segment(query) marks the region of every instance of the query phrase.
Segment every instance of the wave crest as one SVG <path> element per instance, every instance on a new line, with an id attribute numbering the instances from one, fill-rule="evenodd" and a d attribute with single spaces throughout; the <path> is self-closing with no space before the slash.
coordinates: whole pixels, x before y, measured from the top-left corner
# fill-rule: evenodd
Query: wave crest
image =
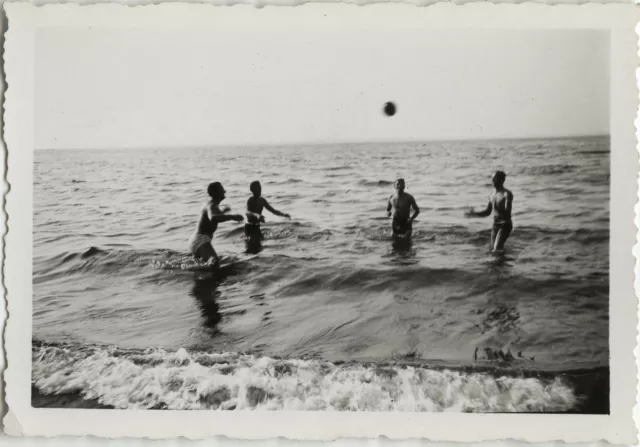
<path id="1" fill-rule="evenodd" d="M 354 411 L 451 411 L 468 412 L 569 411 L 578 401 L 571 388 L 559 376 L 551 379 L 512 377 L 482 373 L 431 369 L 427 367 L 410 365 L 338 364 L 316 360 L 294 359 L 285 360 L 244 354 L 192 352 L 182 349 L 175 351 L 153 350 L 131 351 L 97 347 L 83 348 L 35 344 L 33 352 L 33 385 L 44 395 L 79 394 L 85 399 L 97 400 L 100 404 L 122 409 L 307 410 Z"/>

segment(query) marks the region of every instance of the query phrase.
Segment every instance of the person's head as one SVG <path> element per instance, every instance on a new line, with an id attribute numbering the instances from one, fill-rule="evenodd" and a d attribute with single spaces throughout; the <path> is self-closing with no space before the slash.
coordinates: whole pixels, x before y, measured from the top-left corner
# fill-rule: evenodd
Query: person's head
<path id="1" fill-rule="evenodd" d="M 250 190 L 256 197 L 260 197 L 261 193 L 261 185 L 259 181 L 253 181 L 250 185 Z"/>
<path id="2" fill-rule="evenodd" d="M 225 198 L 225 194 L 226 192 L 221 183 L 219 182 L 214 182 L 209 184 L 207 191 L 209 195 L 212 199 L 217 201 L 220 202 Z"/>
<path id="3" fill-rule="evenodd" d="M 405 185 L 405 181 L 403 178 L 399 178 L 394 182 L 394 186 L 395 190 L 401 193 L 404 192 L 406 186 Z"/>
<path id="4" fill-rule="evenodd" d="M 495 188 L 500 188 L 503 186 L 506 179 L 506 176 L 505 172 L 501 171 L 496 171 L 492 179 L 492 182 Z"/>

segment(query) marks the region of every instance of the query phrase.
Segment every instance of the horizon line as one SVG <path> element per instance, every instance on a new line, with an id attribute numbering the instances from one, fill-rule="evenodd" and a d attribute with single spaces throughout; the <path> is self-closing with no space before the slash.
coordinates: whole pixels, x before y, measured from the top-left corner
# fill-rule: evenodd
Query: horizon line
<path id="1" fill-rule="evenodd" d="M 326 142 L 312 142 L 304 141 L 298 142 L 261 144 L 257 143 L 247 144 L 201 144 L 197 145 L 193 144 L 186 146 L 145 146 L 101 147 L 89 148 L 85 147 L 65 148 L 34 148 L 34 151 L 67 150 L 89 150 L 93 151 L 114 150 L 168 150 L 201 149 L 236 148 L 250 149 L 254 148 L 277 147 L 311 146 L 316 147 L 320 146 L 343 145 L 349 144 L 354 145 L 379 144 L 418 144 L 452 142 L 480 142 L 521 141 L 544 140 L 560 140 L 580 138 L 611 138 L 611 133 L 595 133 L 593 134 L 574 134 L 559 136 L 500 137 L 494 138 L 448 138 L 401 140 L 355 141 L 341 140 Z"/>

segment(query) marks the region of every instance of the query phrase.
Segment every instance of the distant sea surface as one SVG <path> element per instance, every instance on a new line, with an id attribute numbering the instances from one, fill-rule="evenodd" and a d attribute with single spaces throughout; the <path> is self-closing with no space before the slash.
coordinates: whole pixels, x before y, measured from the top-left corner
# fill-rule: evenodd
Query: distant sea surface
<path id="1" fill-rule="evenodd" d="M 123 408 L 302 410 L 608 412 L 609 250 L 609 138 L 349 145 L 252 148 L 37 151 L 35 155 L 33 277 L 33 405 Z M 244 213 L 252 180 L 261 180 L 264 195 L 275 208 L 291 214 L 291 221 L 266 213 L 264 249 L 252 259 L 246 254 L 242 223 L 220 223 L 213 245 L 225 261 L 238 261 L 215 274 L 199 271 L 186 250 L 210 181 L 222 181 L 233 213 Z M 491 189 L 491 174 L 498 168 L 508 172 L 506 185 L 513 193 L 513 231 L 503 256 L 489 254 L 491 219 L 464 218 L 467 207 L 485 208 Z M 385 205 L 395 178 L 402 176 L 420 208 L 411 246 L 398 247 L 391 240 Z"/>

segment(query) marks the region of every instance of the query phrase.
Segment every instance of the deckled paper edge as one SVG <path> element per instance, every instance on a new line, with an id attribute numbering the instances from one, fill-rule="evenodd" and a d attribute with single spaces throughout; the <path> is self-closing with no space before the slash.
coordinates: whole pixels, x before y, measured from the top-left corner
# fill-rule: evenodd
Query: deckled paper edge
<path id="1" fill-rule="evenodd" d="M 339 4 L 365 6 L 379 4 L 399 4 L 425 7 L 443 3 L 462 5 L 479 2 L 482 0 L 181 0 L 182 4 L 203 4 L 221 6 L 232 6 L 237 4 L 252 5 L 256 7 L 273 6 L 299 6 L 309 4 Z M 638 4 L 639 0 L 630 1 L 626 0 L 532 0 L 525 1 L 521 0 L 493 0 L 489 3 L 500 5 L 504 4 L 517 5 L 521 4 L 560 5 L 581 5 L 592 4 L 596 5 L 603 4 L 628 4 L 633 3 Z M 66 2 L 61 1 L 60 3 L 65 3 L 83 5 L 108 4 L 119 4 L 131 6 L 143 6 L 176 3 L 176 0 L 71 0 Z M 57 3 L 50 0 L 29 0 L 29 3 L 39 6 Z"/>
<path id="2" fill-rule="evenodd" d="M 8 185 L 6 177 L 7 155 L 6 145 L 4 139 L 4 132 L 0 132 L 0 148 L 2 164 L 1 172 L 2 208 L 0 215 L 0 262 L 2 262 L 0 275 L 1 281 L 0 288 L 2 295 L 2 322 L 0 322 L 0 342 L 2 346 L 0 361 L 0 418 L 4 419 L 7 412 L 7 408 L 5 398 L 5 387 L 4 372 L 6 368 L 6 353 L 4 341 L 5 340 L 6 320 L 8 309 L 8 304 L 6 298 L 6 291 L 4 280 L 5 244 L 7 215 L 5 210 Z M 0 24 L 0 45 L 2 45 L 0 52 L 4 57 L 4 33 L 6 29 L 7 18 L 2 10 Z M 4 63 L 0 68 L 0 103 L 4 109 L 4 93 L 6 89 L 4 67 Z M 4 131 L 4 113 L 0 118 L 0 126 Z M 0 421 L 0 429 L 5 425 Z"/>
<path id="3" fill-rule="evenodd" d="M 13 115 L 14 109 L 9 110 L 11 104 L 19 104 L 24 107 L 24 101 L 20 101 L 19 92 L 14 92 L 15 98 L 11 95 L 12 87 L 25 81 L 25 77 L 18 81 L 17 79 L 12 81 L 11 70 L 6 70 L 8 78 L 7 79 L 8 89 L 5 104 L 5 113 L 7 117 L 5 123 L 5 130 L 14 129 L 11 124 L 11 120 L 9 117 Z M 82 414 L 89 414 L 107 419 L 117 413 L 125 413 L 121 419 L 121 422 L 125 422 L 130 419 L 137 416 L 153 416 L 146 412 L 142 412 L 142 415 L 135 413 L 141 413 L 129 410 L 125 411 L 109 410 L 94 410 L 92 411 L 82 410 Z M 577 436 L 577 432 L 562 438 L 554 438 L 538 436 L 521 438 L 515 437 L 512 439 L 519 439 L 527 441 L 530 440 L 537 440 L 541 441 L 550 440 L 562 439 L 566 441 L 580 441 L 584 440 L 589 441 L 597 441 L 598 439 L 581 436 Z M 5 425 L 6 423 L 8 433 L 15 434 L 22 434 L 22 428 L 18 421 L 17 414 L 9 413 L 5 420 Z M 14 324 L 18 324 L 17 322 L 13 322 L 10 316 L 7 326 L 7 334 L 6 341 L 8 348 L 8 352 L 12 353 L 8 357 L 11 362 L 12 356 L 16 355 L 16 359 L 18 359 L 17 352 L 13 349 L 13 345 L 11 345 L 12 336 L 20 334 L 14 334 L 18 328 L 12 330 Z M 12 380 L 9 378 L 20 373 L 16 368 L 12 368 L 10 363 L 7 372 L 8 384 L 6 396 L 11 407 L 12 396 L 11 392 L 14 388 Z M 618 432 L 616 433 L 612 433 L 607 437 L 600 438 L 616 443 L 623 443 L 634 442 L 636 441 L 630 438 L 626 438 Z M 304 436 L 289 436 L 290 439 L 322 439 L 326 440 L 331 439 L 336 439 L 337 435 L 327 435 L 326 433 L 316 434 L 310 437 Z M 529 415 L 499 415 L 500 419 L 504 419 L 504 424 L 514 424 L 513 420 L 529 419 Z M 30 409 L 34 415 L 39 413 L 41 418 L 45 414 L 53 415 L 53 413 L 64 413 L 67 417 L 70 416 L 69 410 L 36 410 Z M 24 142 L 25 134 L 27 137 L 27 141 L 29 136 L 34 134 L 30 134 L 23 129 L 27 128 L 30 129 L 30 124 L 32 127 L 32 122 L 25 126 L 25 121 L 23 121 L 19 124 L 22 130 L 22 135 L 19 136 L 22 140 L 16 138 L 15 142 L 20 141 Z M 11 52 L 7 50 L 7 42 L 5 42 L 5 61 L 7 65 L 18 59 L 17 54 L 13 57 L 11 57 Z M 140 436 L 140 434 L 119 431 L 121 432 L 114 434 L 106 433 L 103 435 L 107 437 L 128 436 Z M 471 417 L 471 418 L 476 420 L 481 419 L 492 419 L 494 415 L 456 415 L 455 416 Z M 200 438 L 214 434 L 209 431 L 209 433 L 196 434 L 186 435 L 181 432 L 180 435 L 189 437 L 190 438 Z M 9 301 L 9 307 L 10 315 L 17 311 L 21 309 L 17 309 L 16 301 Z M 293 414 L 290 412 L 279 412 L 277 416 L 286 416 L 294 419 L 300 415 L 300 413 Z M 154 413 L 154 415 L 165 415 L 173 419 L 177 418 L 176 412 L 164 412 L 162 413 Z M 303 413 L 303 415 L 311 415 L 314 420 L 328 414 L 326 413 Z M 579 416 L 582 424 L 588 426 L 591 416 Z M 495 437 L 490 436 L 485 438 L 474 438 L 470 440 L 479 441 L 489 439 L 503 439 L 503 436 Z M 239 416 L 243 418 L 243 419 L 249 417 L 248 413 L 235 412 L 233 419 L 237 418 Z M 155 420 L 153 425 L 157 428 L 158 423 L 162 424 L 162 419 L 169 420 L 163 416 L 159 418 L 151 417 Z M 7 131 L 7 142 L 10 148 L 11 148 L 14 143 L 11 137 L 12 133 Z M 7 170 L 7 180 L 13 185 L 14 182 L 11 182 L 12 177 L 12 169 L 8 167 Z M 36 431 L 40 428 L 35 426 L 31 433 L 27 429 L 24 434 L 35 434 L 41 435 L 44 433 L 39 433 Z M 84 9 L 104 6 L 122 8 L 118 5 L 94 5 L 96 6 L 82 7 Z M 249 439 L 254 438 L 254 436 L 240 433 L 238 438 Z M 8 231 L 6 239 L 7 241 L 11 241 L 11 232 L 12 230 L 10 225 L 8 225 Z M 522 4 L 516 7 L 521 9 L 528 8 L 538 5 Z M 501 11 L 496 11 L 497 5 L 485 5 L 491 7 L 491 15 Z M 452 440 L 450 438 L 444 437 L 426 437 L 430 439 Z M 263 418 L 268 418 L 269 414 L 254 412 L 252 414 L 257 414 Z M 165 435 L 155 436 L 147 434 L 141 434 L 144 436 L 152 438 L 161 437 L 168 437 Z M 600 7 L 605 5 L 585 5 L 577 7 L 578 8 L 583 9 L 590 6 Z M 9 165 L 11 164 L 12 154 L 11 149 L 8 154 Z M 636 90 L 636 95 L 634 95 L 635 108 L 637 111 L 637 104 L 636 100 L 638 95 Z M 10 27 L 7 40 L 9 42 L 9 36 L 11 36 L 13 31 Z M 637 438 L 637 431 L 633 429 L 633 438 Z M 74 417 L 76 417 L 78 410 L 71 410 Z M 30 306 L 29 304 L 28 324 L 30 325 Z M 11 193 L 9 193 L 6 198 L 11 202 Z M 21 397 L 21 396 L 18 396 L 14 402 L 18 403 Z M 366 414 L 364 416 L 368 418 L 376 415 Z M 463 8 L 469 8 L 469 6 L 477 7 L 479 5 L 468 5 Z M 501 10 L 503 6 L 507 7 L 512 7 L 512 5 L 500 5 Z M 186 5 L 165 5 L 168 6 L 178 6 L 183 7 Z M 635 334 L 637 339 L 637 327 L 635 327 Z M 385 413 L 385 417 L 390 417 L 391 415 Z M 122 426 L 115 427 L 112 425 L 111 427 L 119 429 Z M 30 349 L 29 347 L 28 356 L 30 360 Z M 10 205 L 6 210 L 13 209 Z M 14 7 L 10 5 L 8 9 L 10 10 Z M 139 9 L 144 7 L 136 7 L 132 9 Z M 550 416 L 557 419 L 560 416 Z M 8 254 L 10 254 L 12 250 L 7 250 Z M 74 433 L 81 435 L 88 433 Z M 458 6 L 454 8 L 460 9 L 462 7 Z M 8 290 L 8 294 L 10 295 L 12 291 Z M 458 441 L 463 440 L 469 440 L 459 438 Z M 446 415 L 448 420 L 451 415 Z M 483 4 L 480 8 L 486 8 Z M 556 9 L 562 7 L 556 5 Z M 29 263 L 32 261 L 29 255 Z M 395 439 L 392 435 L 389 439 Z M 494 19 L 500 19 L 496 17 L 491 17 Z M 540 4 L 544 8 L 548 8 L 545 6 Z M 7 281 L 7 283 L 11 283 L 13 281 Z M 158 6 L 154 6 L 153 8 L 158 8 Z M 615 5 L 607 5 L 608 6 L 617 6 Z M 30 181 L 31 177 L 32 176 L 28 176 Z M 636 161 L 636 169 L 637 167 L 637 159 Z M 18 226 L 17 230 L 21 230 Z M 7 244 L 7 246 L 11 246 L 11 244 Z M 29 268 L 29 276 L 31 270 Z M 30 336 L 29 338 L 29 346 L 30 344 Z M 24 374 L 24 370 L 22 370 L 22 374 Z M 159 7 L 165 6 L 164 4 Z M 637 59 L 636 61 L 636 67 L 637 65 Z M 613 106 L 612 108 L 612 114 L 613 112 Z M 144 425 L 142 428 L 144 431 Z M 341 5 L 336 5 L 337 6 L 343 6 Z M 572 8 L 576 8 L 574 7 L 570 6 Z M 20 147 L 25 147 L 21 145 Z M 305 417 L 304 419 L 309 419 Z M 50 433 L 44 435 L 49 435 Z"/>
<path id="4" fill-rule="evenodd" d="M 640 388 L 640 371 L 639 367 L 640 351 L 640 261 L 640 162 L 636 162 L 636 166 L 638 173 L 636 180 L 637 194 L 637 201 L 634 209 L 635 213 L 635 218 L 634 223 L 636 231 L 636 244 L 633 248 L 634 257 L 636 261 L 634 272 L 634 288 L 636 295 L 636 311 L 637 315 L 636 340 L 636 345 L 634 349 L 634 355 L 636 362 L 634 373 L 636 380 L 636 403 L 633 409 L 634 422 L 636 426 L 636 437 L 639 438 L 638 433 L 638 422 L 640 419 Z M 636 150 L 640 156 L 640 62 L 637 57 L 636 62 L 636 83 L 638 99 L 636 117 L 634 124 L 636 129 Z M 640 23 L 638 23 L 635 28 L 637 39 L 636 56 L 640 57 Z"/>

